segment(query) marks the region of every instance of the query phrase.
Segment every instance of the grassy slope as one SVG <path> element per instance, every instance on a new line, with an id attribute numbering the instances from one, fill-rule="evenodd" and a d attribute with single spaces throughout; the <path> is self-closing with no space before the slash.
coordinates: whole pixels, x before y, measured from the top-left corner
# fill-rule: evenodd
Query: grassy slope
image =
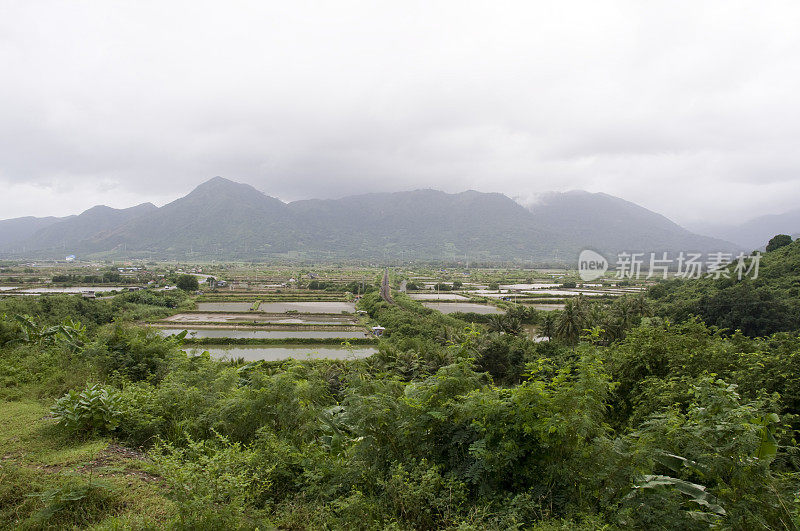
<path id="1" fill-rule="evenodd" d="M 48 418 L 48 407 L 30 399 L 16 402 L 0 401 L 0 412 L 3 428 L 0 432 L 0 529 L 34 529 L 53 526 L 60 527 L 77 525 L 94 529 L 145 528 L 159 527 L 172 513 L 172 503 L 164 497 L 164 491 L 159 478 L 148 473 L 148 465 L 138 454 L 110 444 L 109 439 L 96 439 L 85 441 L 63 438 L 55 428 L 54 421 Z M 64 493 L 85 493 L 81 499 L 65 501 L 62 508 L 46 520 L 41 517 L 49 505 L 38 495 L 58 488 Z"/>

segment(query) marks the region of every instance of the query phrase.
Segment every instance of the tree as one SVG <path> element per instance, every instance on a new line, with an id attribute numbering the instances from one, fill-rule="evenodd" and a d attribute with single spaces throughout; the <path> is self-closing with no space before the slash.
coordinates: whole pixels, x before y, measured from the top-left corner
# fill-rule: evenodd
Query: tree
<path id="1" fill-rule="evenodd" d="M 570 345 L 575 345 L 580 337 L 582 331 L 585 327 L 585 316 L 583 315 L 581 305 L 577 304 L 572 300 L 566 300 L 564 308 L 556 324 L 555 334 L 558 339 Z"/>
<path id="2" fill-rule="evenodd" d="M 189 292 L 191 291 L 195 291 L 199 289 L 199 284 L 196 276 L 191 275 L 187 274 L 183 274 L 177 279 L 176 286 L 181 290 Z"/>
<path id="3" fill-rule="evenodd" d="M 556 315 L 552 312 L 547 312 L 542 319 L 540 328 L 539 329 L 539 335 L 543 337 L 552 338 L 555 334 L 556 320 L 557 322 Z"/>
<path id="4" fill-rule="evenodd" d="M 766 247 L 766 251 L 770 252 L 787 245 L 791 244 L 793 240 L 791 236 L 784 234 L 779 234 L 770 239 Z"/>
<path id="5" fill-rule="evenodd" d="M 508 314 L 489 315 L 488 326 L 489 330 L 493 332 L 503 333 L 516 336 L 521 335 L 524 331 L 521 319 L 510 312 Z"/>
<path id="6" fill-rule="evenodd" d="M 640 317 L 651 317 L 653 313 L 652 309 L 649 303 L 644 294 L 640 294 L 640 295 L 634 298 L 630 302 L 630 306 L 634 313 Z"/>
<path id="7" fill-rule="evenodd" d="M 105 283 L 119 283 L 122 279 L 120 274 L 116 271 L 107 271 L 103 273 L 102 280 Z"/>

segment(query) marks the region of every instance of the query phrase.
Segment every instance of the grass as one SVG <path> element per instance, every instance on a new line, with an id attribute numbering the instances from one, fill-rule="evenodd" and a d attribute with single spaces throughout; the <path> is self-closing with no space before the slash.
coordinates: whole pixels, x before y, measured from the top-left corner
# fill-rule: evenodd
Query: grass
<path id="1" fill-rule="evenodd" d="M 99 439 L 87 441 L 69 441 L 60 434 L 53 420 L 48 418 L 49 409 L 39 402 L 25 400 L 17 402 L 2 402 L 3 429 L 0 433 L 0 458 L 5 462 L 10 459 L 22 464 L 29 465 L 36 464 L 48 467 L 62 467 L 91 459 L 109 445 L 109 440 Z"/>
<path id="2" fill-rule="evenodd" d="M 49 405 L 33 400 L 0 401 L 0 423 L 4 427 L 0 433 L 0 529 L 36 529 L 80 526 L 95 529 L 146 528 L 160 527 L 173 516 L 174 508 L 172 502 L 166 499 L 163 485 L 140 454 L 113 444 L 106 438 L 83 440 L 65 437 L 49 416 Z"/>

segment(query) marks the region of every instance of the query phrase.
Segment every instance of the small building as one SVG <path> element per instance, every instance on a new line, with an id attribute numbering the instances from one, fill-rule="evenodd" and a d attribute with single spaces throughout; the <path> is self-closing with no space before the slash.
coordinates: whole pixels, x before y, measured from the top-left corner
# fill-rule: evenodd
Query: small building
<path id="1" fill-rule="evenodd" d="M 90 290 L 86 290 L 81 293 L 82 297 L 88 299 L 95 299 L 96 297 L 95 291 Z"/>
<path id="2" fill-rule="evenodd" d="M 227 282 L 223 280 L 217 280 L 215 284 L 216 284 L 216 287 L 223 287 L 227 286 Z"/>
<path id="3" fill-rule="evenodd" d="M 385 328 L 380 326 L 376 326 L 371 328 L 371 329 L 373 336 L 378 337 L 382 337 L 385 331 Z"/>

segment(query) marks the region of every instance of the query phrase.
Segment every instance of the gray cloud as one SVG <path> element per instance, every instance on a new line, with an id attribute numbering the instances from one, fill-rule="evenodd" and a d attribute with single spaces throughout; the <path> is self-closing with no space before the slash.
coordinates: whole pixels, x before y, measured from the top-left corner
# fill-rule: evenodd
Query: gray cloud
<path id="1" fill-rule="evenodd" d="M 679 2 L 282 2 L 65 2 L 37 3 L 18 1 L 0 6 L 0 63 L 5 79 L 0 88 L 0 182 L 10 192 L 0 197 L 0 218 L 23 215 L 68 214 L 99 203 L 123 206 L 149 200 L 160 204 L 182 194 L 215 174 L 246 182 L 280 198 L 335 197 L 361 192 L 431 187 L 457 192 L 468 188 L 502 192 L 526 202 L 546 190 L 587 189 L 615 194 L 689 224 L 705 218 L 735 220 L 794 207 L 800 199 L 800 152 L 795 146 L 800 128 L 800 35 L 795 29 L 800 9 L 797 3 Z"/>

